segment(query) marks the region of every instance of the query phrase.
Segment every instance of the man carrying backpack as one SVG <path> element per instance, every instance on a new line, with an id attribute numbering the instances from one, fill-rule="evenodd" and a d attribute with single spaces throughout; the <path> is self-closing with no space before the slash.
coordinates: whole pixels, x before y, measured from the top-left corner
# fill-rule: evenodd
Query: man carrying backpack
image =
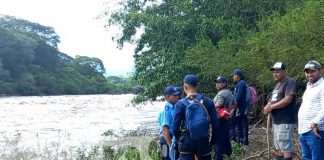
<path id="1" fill-rule="evenodd" d="M 216 143 L 217 131 L 219 128 L 219 124 L 215 108 L 213 102 L 210 98 L 205 97 L 197 92 L 198 88 L 198 77 L 194 75 L 186 75 L 183 81 L 183 87 L 186 97 L 182 99 L 177 103 L 174 115 L 174 119 L 173 130 L 175 139 L 178 143 L 178 147 L 180 154 L 179 160 L 194 160 L 195 154 L 196 154 L 199 160 L 211 160 L 211 145 Z M 210 134 L 209 129 L 212 129 L 211 141 L 209 141 L 210 137 L 209 136 Z"/>
<path id="2" fill-rule="evenodd" d="M 174 160 L 178 157 L 174 153 L 178 153 L 173 150 L 174 145 L 171 147 L 173 136 L 172 126 L 173 122 L 173 116 L 175 108 L 176 107 L 174 105 L 178 102 L 180 94 L 176 87 L 172 86 L 168 86 L 167 88 L 166 86 L 164 93 L 166 102 L 165 107 L 163 111 L 159 113 L 158 121 L 160 128 L 160 142 L 162 154 L 162 160 Z"/>
<path id="3" fill-rule="evenodd" d="M 250 100 L 246 97 L 251 95 L 248 95 L 249 89 L 246 83 L 244 74 L 242 70 L 240 69 L 235 69 L 231 75 L 234 81 L 235 85 L 234 95 L 234 99 L 236 103 L 236 107 L 234 108 L 237 108 L 236 114 L 234 116 L 231 121 L 232 122 L 230 132 L 231 141 L 232 140 L 236 141 L 239 144 L 243 144 L 244 149 L 248 149 L 249 142 L 248 137 L 248 120 L 247 115 L 249 111 L 250 107 Z"/>

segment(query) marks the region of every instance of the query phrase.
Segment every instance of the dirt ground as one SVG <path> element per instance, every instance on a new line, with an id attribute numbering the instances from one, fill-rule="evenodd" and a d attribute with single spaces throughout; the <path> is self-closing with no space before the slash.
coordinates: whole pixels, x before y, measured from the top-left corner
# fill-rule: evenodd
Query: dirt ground
<path id="1" fill-rule="evenodd" d="M 251 159 L 260 160 L 267 160 L 268 158 L 268 153 L 267 132 L 266 125 L 258 124 L 255 125 L 250 125 L 249 136 L 250 146 L 247 150 L 243 150 L 243 153 L 240 155 L 232 155 L 230 159 L 229 157 L 228 159 L 239 160 L 253 160 Z M 295 153 L 294 154 L 294 159 L 297 160 L 301 160 L 300 151 L 299 153 L 300 149 L 297 139 L 298 135 L 296 130 L 294 136 L 294 141 L 295 145 L 294 146 Z M 270 158 L 271 160 L 275 159 L 275 150 L 272 142 L 272 138 L 271 127 L 270 129 L 270 145 L 271 149 Z"/>

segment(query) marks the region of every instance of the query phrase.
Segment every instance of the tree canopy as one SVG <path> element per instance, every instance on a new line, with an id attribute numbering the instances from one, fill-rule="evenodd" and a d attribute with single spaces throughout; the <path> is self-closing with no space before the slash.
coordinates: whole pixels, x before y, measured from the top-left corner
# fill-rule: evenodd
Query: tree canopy
<path id="1" fill-rule="evenodd" d="M 0 16 L 0 94 L 11 95 L 47 95 L 70 94 L 89 94 L 112 93 L 131 93 L 132 89 L 131 80 L 126 80 L 122 83 L 116 83 L 105 77 L 106 71 L 101 59 L 83 56 L 77 56 L 73 58 L 64 53 L 60 52 L 57 47 L 59 41 L 59 37 L 52 27 L 46 27 L 39 24 L 9 16 Z"/>
<path id="2" fill-rule="evenodd" d="M 120 10 L 112 11 L 108 8 L 106 13 L 108 26 L 119 25 L 122 29 L 122 34 L 114 37 L 121 48 L 125 42 L 133 43 L 137 46 L 135 53 L 135 68 L 134 79 L 145 91 L 137 97 L 136 101 L 153 100 L 161 93 L 166 85 L 181 85 L 183 76 L 189 73 L 197 74 L 201 80 L 200 87 L 201 91 L 213 95 L 214 85 L 212 80 L 221 75 L 228 77 L 235 68 L 240 68 L 244 70 L 250 83 L 254 83 L 265 95 L 269 92 L 273 84 L 272 73 L 268 70 L 277 60 L 288 64 L 288 74 L 297 80 L 299 91 L 304 89 L 303 65 L 312 58 L 323 63 L 324 7 L 324 2 L 320 0 L 295 0 L 277 1 L 271 0 L 267 1 L 247 0 L 239 1 L 217 0 L 213 1 L 193 0 L 177 0 L 173 1 L 167 0 L 158 1 L 152 0 L 126 0 L 121 3 Z M 143 31 L 140 37 L 136 34 Z"/>

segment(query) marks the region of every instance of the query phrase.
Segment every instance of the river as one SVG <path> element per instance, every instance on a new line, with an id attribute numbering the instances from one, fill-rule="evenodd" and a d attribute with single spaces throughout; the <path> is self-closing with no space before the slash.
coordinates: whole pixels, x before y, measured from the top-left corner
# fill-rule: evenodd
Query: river
<path id="1" fill-rule="evenodd" d="M 15 143 L 14 140 L 19 138 L 19 146 L 25 148 L 38 150 L 45 147 L 53 147 L 66 148 L 77 147 L 85 144 L 90 146 L 112 137 L 103 136 L 101 135 L 109 130 L 113 132 L 115 136 L 123 136 L 125 133 L 142 129 L 148 131 L 152 134 L 157 134 L 158 130 L 156 119 L 159 111 L 163 109 L 164 103 L 160 102 L 141 104 L 134 107 L 130 103 L 134 95 L 129 94 L 125 95 L 74 95 L 52 96 L 39 96 L 17 97 L 0 97 L 0 147 L 4 152 L 4 148 L 8 148 L 8 143 Z"/>

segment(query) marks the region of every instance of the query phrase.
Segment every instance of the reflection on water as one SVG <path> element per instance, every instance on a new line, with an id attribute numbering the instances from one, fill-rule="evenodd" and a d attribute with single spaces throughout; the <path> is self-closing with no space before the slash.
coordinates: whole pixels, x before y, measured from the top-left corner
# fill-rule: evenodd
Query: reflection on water
<path id="1" fill-rule="evenodd" d="M 101 135 L 108 130 L 113 130 L 115 134 L 120 135 L 126 131 L 138 130 L 138 128 L 147 128 L 153 133 L 157 134 L 157 128 L 156 117 L 159 110 L 163 109 L 163 102 L 158 102 L 143 104 L 134 107 L 129 104 L 134 95 L 80 95 L 76 96 L 44 96 L 40 97 L 36 96 L 26 97 L 4 97 L 0 98 L 0 146 L 5 145 L 7 137 L 13 137 L 18 134 L 21 134 L 21 142 L 24 147 L 30 147 L 35 148 L 59 142 L 61 146 L 66 147 L 80 146 L 82 144 L 95 144 L 104 139 L 105 137 Z"/>

